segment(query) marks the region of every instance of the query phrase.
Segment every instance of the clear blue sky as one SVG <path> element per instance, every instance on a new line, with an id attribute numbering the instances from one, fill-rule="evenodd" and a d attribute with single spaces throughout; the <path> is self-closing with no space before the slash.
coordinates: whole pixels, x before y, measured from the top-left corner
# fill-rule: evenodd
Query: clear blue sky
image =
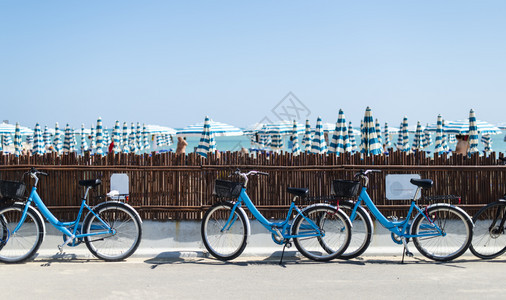
<path id="1" fill-rule="evenodd" d="M 446 119 L 466 119 L 471 108 L 475 109 L 477 118 L 496 123 L 506 121 L 506 1 L 243 1 L 50 1 L 14 1 L 0 0 L 0 119 L 33 127 L 36 122 L 51 126 L 56 122 L 79 127 L 81 123 L 92 125 L 100 115 L 106 126 L 112 127 L 115 120 L 180 127 L 203 120 L 206 114 L 215 120 L 241 126 L 257 122 L 264 118 L 275 119 L 272 109 L 291 91 L 307 107 L 312 125 L 320 114 L 325 122 L 335 122 L 340 108 L 344 110 L 346 117 L 357 125 L 368 105 L 373 109 L 373 117 L 397 127 L 406 114 L 412 126 L 418 119 L 424 123 L 435 122 L 438 113 Z"/>

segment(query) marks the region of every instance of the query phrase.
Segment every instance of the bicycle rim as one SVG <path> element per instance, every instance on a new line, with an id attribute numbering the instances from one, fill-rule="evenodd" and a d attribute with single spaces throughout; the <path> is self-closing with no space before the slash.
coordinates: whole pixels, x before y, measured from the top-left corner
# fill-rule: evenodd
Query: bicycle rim
<path id="1" fill-rule="evenodd" d="M 439 261 L 447 261 L 458 257 L 466 251 L 470 244 L 472 236 L 472 221 L 468 219 L 467 215 L 462 213 L 453 207 L 447 206 L 436 206 L 428 209 L 429 221 L 420 214 L 413 223 L 413 235 L 434 235 L 423 237 L 414 237 L 413 240 L 418 251 L 428 258 Z M 437 234 L 438 229 L 442 231 L 442 235 Z"/>
<path id="2" fill-rule="evenodd" d="M 473 238 L 470 248 L 471 252 L 478 257 L 485 259 L 490 259 L 498 256 L 502 254 L 506 251 L 506 237 L 504 225 L 501 226 L 502 219 L 505 218 L 506 202 L 494 202 L 481 209 L 473 218 L 474 225 Z"/>
<path id="3" fill-rule="evenodd" d="M 100 219 L 99 219 L 91 213 L 85 222 L 83 232 L 89 234 L 105 232 L 112 228 L 113 233 L 108 233 L 85 237 L 85 241 L 88 248 L 92 254 L 102 259 L 109 261 L 115 261 L 125 259 L 135 252 L 140 242 L 142 233 L 140 222 L 136 214 L 126 207 L 116 204 L 111 203 L 100 207 L 96 212 Z M 104 221 L 103 224 L 100 220 Z"/>
<path id="4" fill-rule="evenodd" d="M 22 262 L 31 258 L 36 252 L 42 242 L 42 227 L 41 222 L 38 217 L 32 214 L 32 212 L 28 211 L 24 222 L 17 232 L 13 233 L 14 230 L 20 221 L 23 213 L 24 206 L 12 206 L 1 210 L 0 215 L 0 261 L 11 263 Z"/>
<path id="5" fill-rule="evenodd" d="M 235 258 L 241 254 L 246 246 L 247 234 L 246 220 L 244 220 L 244 216 L 236 209 L 231 217 L 232 208 L 232 204 L 226 203 L 221 203 L 210 208 L 206 213 L 202 222 L 201 232 L 204 245 L 211 255 L 221 260 L 229 260 Z"/>
<path id="6" fill-rule="evenodd" d="M 365 210 L 357 209 L 355 218 L 352 221 L 352 234 L 351 238 L 350 243 L 345 252 L 338 257 L 344 259 L 351 259 L 356 257 L 360 255 L 366 251 L 371 241 L 373 224 L 371 219 Z M 349 216 L 350 215 L 355 204 L 353 203 L 345 203 L 340 203 L 340 209 Z"/>
<path id="7" fill-rule="evenodd" d="M 340 211 L 336 211 L 335 207 L 324 205 L 318 205 L 304 211 L 305 219 L 301 215 L 295 220 L 292 234 L 299 237 L 294 238 L 294 242 L 298 250 L 305 256 L 310 259 L 318 261 L 327 261 L 337 257 L 343 253 L 349 244 L 351 236 L 350 231 L 350 224 L 348 218 Z M 316 224 L 324 235 L 320 235 L 312 224 Z"/>

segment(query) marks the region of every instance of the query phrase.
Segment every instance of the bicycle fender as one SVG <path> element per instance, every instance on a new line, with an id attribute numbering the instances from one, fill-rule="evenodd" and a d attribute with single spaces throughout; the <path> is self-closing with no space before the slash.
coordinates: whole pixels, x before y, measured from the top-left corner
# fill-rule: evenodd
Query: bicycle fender
<path id="1" fill-rule="evenodd" d="M 239 205 L 236 209 L 240 212 L 239 213 L 243 215 L 246 221 L 246 224 L 247 236 L 250 236 L 251 234 L 250 224 L 249 219 L 246 213 L 242 207 L 240 206 Z"/>
<path id="2" fill-rule="evenodd" d="M 445 203 L 437 203 L 429 205 L 426 209 L 428 210 L 434 207 L 451 207 L 457 210 L 465 216 L 466 216 L 472 225 L 473 229 L 474 227 L 474 222 L 472 222 L 472 219 L 467 212 L 466 212 L 461 208 L 460 207 Z M 413 220 L 414 220 L 421 214 L 419 211 L 418 213 Z"/>
<path id="3" fill-rule="evenodd" d="M 120 204 L 118 205 L 124 206 L 128 208 L 133 212 L 135 213 L 135 214 L 139 219 L 141 224 L 143 223 L 142 219 L 137 211 L 130 205 L 120 201 L 107 201 L 100 203 L 92 208 L 92 210 L 95 210 L 99 208 L 104 205 L 111 203 Z M 88 219 L 86 218 L 92 213 L 89 211 L 83 220 L 84 220 Z"/>
<path id="4" fill-rule="evenodd" d="M 42 233 L 43 231 L 42 238 L 42 243 L 44 240 L 46 231 L 45 220 L 45 219 L 41 214 L 35 207 L 31 206 L 29 206 L 28 209 L 30 212 L 38 216 L 40 219 L 42 223 Z M 20 205 L 18 206 L 24 207 L 25 205 L 25 203 L 20 202 L 16 202 L 12 205 Z"/>

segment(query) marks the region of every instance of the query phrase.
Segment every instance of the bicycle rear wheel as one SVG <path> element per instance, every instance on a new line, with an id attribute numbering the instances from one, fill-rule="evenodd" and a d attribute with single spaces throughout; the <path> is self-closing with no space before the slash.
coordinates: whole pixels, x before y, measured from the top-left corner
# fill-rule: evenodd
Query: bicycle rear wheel
<path id="1" fill-rule="evenodd" d="M 294 243 L 301 254 L 310 259 L 317 261 L 328 261 L 337 257 L 343 253 L 349 245 L 351 236 L 351 224 L 349 218 L 341 211 L 332 206 L 324 204 L 317 204 L 303 211 L 305 218 L 301 215 L 297 216 L 292 225 L 292 232 Z M 314 225 L 318 226 L 318 229 Z"/>
<path id="2" fill-rule="evenodd" d="M 338 257 L 341 259 L 352 259 L 359 256 L 365 252 L 369 246 L 372 238 L 373 223 L 371 218 L 367 212 L 363 207 L 359 206 L 356 211 L 356 217 L 352 220 L 350 219 L 352 226 L 352 234 L 350 243 L 345 252 Z M 356 203 L 350 201 L 346 201 L 339 204 L 339 208 L 345 213 L 350 216 L 353 209 Z"/>
<path id="3" fill-rule="evenodd" d="M 503 223 L 503 219 L 506 218 L 506 201 L 498 201 L 489 204 L 479 210 L 473 218 L 474 225 L 473 238 L 470 248 L 471 252 L 476 256 L 483 259 L 491 259 L 501 255 L 506 251 L 506 240 L 505 227 Z"/>
<path id="4" fill-rule="evenodd" d="M 141 221 L 137 214 L 128 206 L 122 203 L 112 202 L 97 206 L 94 210 L 96 216 L 90 212 L 83 223 L 83 234 L 91 234 L 91 236 L 85 236 L 84 240 L 88 249 L 94 256 L 107 261 L 117 261 L 125 259 L 132 255 L 136 250 L 140 243 L 142 235 Z M 108 233 L 109 229 L 113 232 Z"/>
<path id="5" fill-rule="evenodd" d="M 428 218 L 424 217 L 425 213 L 417 215 L 412 225 L 412 235 L 421 235 L 423 236 L 413 237 L 414 244 L 420 253 L 428 258 L 438 261 L 448 261 L 456 258 L 463 254 L 468 248 L 472 239 L 472 230 L 473 226 L 471 218 L 462 210 L 450 205 L 441 204 L 437 204 L 428 208 L 426 214 Z M 443 232 L 439 235 L 439 230 Z"/>
<path id="6" fill-rule="evenodd" d="M 44 224 L 38 213 L 33 208 L 29 207 L 27 212 L 26 219 L 16 233 L 12 233 L 21 220 L 25 206 L 21 204 L 13 204 L 12 206 L 6 207 L 0 210 L 0 261 L 6 263 L 16 263 L 23 262 L 33 257 L 39 248 L 43 240 L 44 234 Z"/>
<path id="7" fill-rule="evenodd" d="M 201 226 L 201 234 L 204 245 L 211 255 L 220 260 L 227 261 L 237 257 L 245 250 L 247 239 L 247 221 L 242 213 L 237 209 L 232 213 L 233 204 L 228 202 L 222 202 L 214 205 L 205 213 Z"/>

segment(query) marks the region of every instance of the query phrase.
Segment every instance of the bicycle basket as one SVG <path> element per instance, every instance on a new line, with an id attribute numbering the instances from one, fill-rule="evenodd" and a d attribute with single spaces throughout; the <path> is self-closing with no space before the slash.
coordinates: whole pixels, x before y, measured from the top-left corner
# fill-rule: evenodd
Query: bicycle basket
<path id="1" fill-rule="evenodd" d="M 217 180 L 219 179 L 215 180 L 215 184 L 213 194 L 214 195 L 218 197 L 229 198 L 238 198 L 241 192 L 241 191 L 243 184 L 239 182 L 235 182 L 223 180 Z"/>
<path id="2" fill-rule="evenodd" d="M 332 186 L 331 194 L 332 194 L 338 197 L 345 197 L 349 198 L 354 197 L 358 194 L 360 183 L 359 181 L 341 180 L 334 180 Z"/>
<path id="3" fill-rule="evenodd" d="M 23 182 L 11 181 L 0 180 L 0 198 L 16 199 L 20 199 L 24 196 L 26 188 L 25 184 Z"/>

